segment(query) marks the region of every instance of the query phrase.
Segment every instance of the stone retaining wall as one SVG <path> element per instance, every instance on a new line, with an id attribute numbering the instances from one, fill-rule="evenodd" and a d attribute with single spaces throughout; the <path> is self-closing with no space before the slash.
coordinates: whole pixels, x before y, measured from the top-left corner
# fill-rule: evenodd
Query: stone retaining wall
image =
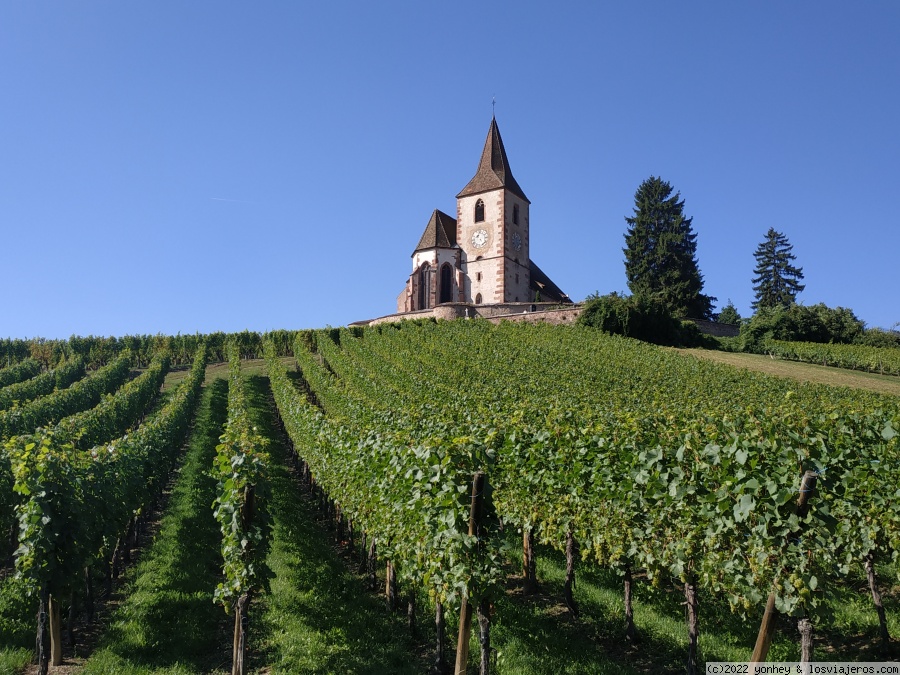
<path id="1" fill-rule="evenodd" d="M 563 324 L 574 323 L 583 310 L 583 305 L 579 304 L 561 305 L 557 303 L 509 303 L 486 305 L 477 305 L 466 303 L 445 303 L 431 309 L 389 315 L 369 321 L 367 325 L 371 326 L 386 323 L 408 320 L 427 318 L 450 320 L 461 318 L 485 318 L 493 323 L 498 323 L 503 320 L 511 321 L 544 322 L 555 324 Z M 719 337 L 738 337 L 740 326 L 707 321 L 691 319 L 698 327 L 703 334 Z"/>
<path id="2" fill-rule="evenodd" d="M 405 320 L 430 318 L 450 320 L 460 318 L 485 318 L 496 323 L 503 319 L 517 321 L 547 321 L 553 323 L 573 323 L 582 310 L 580 305 L 561 305 L 557 303 L 508 303 L 485 305 L 477 305 L 466 303 L 445 303 L 431 309 L 389 315 L 369 321 L 369 326 Z"/>

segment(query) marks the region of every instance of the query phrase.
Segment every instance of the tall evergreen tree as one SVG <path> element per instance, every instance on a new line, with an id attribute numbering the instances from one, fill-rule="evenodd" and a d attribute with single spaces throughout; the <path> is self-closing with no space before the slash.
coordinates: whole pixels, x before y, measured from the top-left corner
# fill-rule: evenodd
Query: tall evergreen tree
<path id="1" fill-rule="evenodd" d="M 770 228 L 765 239 L 757 248 L 754 254 L 757 263 L 754 271 L 753 288 L 756 298 L 752 305 L 754 309 L 794 305 L 796 295 L 804 289 L 805 285 L 799 283 L 803 278 L 802 268 L 793 266 L 791 262 L 797 258 L 792 252 L 793 247 L 784 234 Z"/>
<path id="2" fill-rule="evenodd" d="M 635 194 L 634 217 L 625 217 L 628 226 L 624 251 L 626 274 L 630 290 L 636 295 L 643 295 L 663 302 L 675 316 L 710 319 L 714 298 L 703 294 L 703 281 L 696 258 L 696 235 L 692 230 L 692 219 L 684 216 L 684 203 L 669 183 L 652 176 L 641 184 Z"/>

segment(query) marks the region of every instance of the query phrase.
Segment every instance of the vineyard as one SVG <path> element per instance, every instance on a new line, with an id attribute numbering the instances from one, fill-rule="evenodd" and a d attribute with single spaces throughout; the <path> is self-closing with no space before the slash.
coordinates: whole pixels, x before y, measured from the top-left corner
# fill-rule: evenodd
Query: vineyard
<path id="1" fill-rule="evenodd" d="M 858 345 L 811 343 L 807 342 L 790 342 L 771 340 L 765 343 L 764 351 L 779 358 L 863 371 L 888 375 L 900 375 L 900 349 L 885 347 L 873 347 Z"/>
<path id="2" fill-rule="evenodd" d="M 169 638 L 203 645 L 177 658 L 181 669 L 141 669 L 159 631 L 145 601 L 126 601 L 84 672 L 446 672 L 540 672 L 698 672 L 704 660 L 749 660 L 755 643 L 782 659 L 810 658 L 822 646 L 847 658 L 892 648 L 900 525 L 900 398 L 764 376 L 579 327 L 458 321 L 237 336 L 227 339 L 122 344 L 61 346 L 43 359 L 25 358 L 0 372 L 0 439 L 0 521 L 11 563 L 0 577 L 0 672 L 19 673 L 31 659 L 43 673 L 72 656 L 73 633 L 114 590 L 124 569 L 134 594 L 190 585 L 195 621 Z M 681 614 L 678 638 L 664 637 L 654 618 L 666 606 Z M 163 508 L 160 534 L 134 570 L 131 559 Z M 189 519 L 195 536 L 164 544 L 172 518 Z M 208 361 L 228 361 L 227 378 L 202 389 Z M 337 540 L 338 562 L 307 567 L 309 557 L 336 558 L 329 544 L 313 553 L 311 540 Z M 279 636 L 324 621 L 330 628 L 297 640 L 303 649 Z M 521 630 L 523 618 L 543 604 L 554 618 Z M 340 639 L 352 635 L 375 662 L 364 665 Z M 173 364 L 189 372 L 178 385 L 160 390 Z M 867 597 L 863 620 L 848 619 L 845 607 Z M 580 654 L 544 654 L 565 637 Z M 642 652 L 666 641 L 669 655 L 657 662 Z M 350 593 L 354 610 L 341 614 L 333 607 Z M 193 562 L 174 552 L 197 541 Z M 373 590 L 382 592 L 387 609 L 370 606 Z M 162 560 L 181 560 L 182 570 L 161 571 Z M 319 521 L 298 539 L 299 520 Z"/>

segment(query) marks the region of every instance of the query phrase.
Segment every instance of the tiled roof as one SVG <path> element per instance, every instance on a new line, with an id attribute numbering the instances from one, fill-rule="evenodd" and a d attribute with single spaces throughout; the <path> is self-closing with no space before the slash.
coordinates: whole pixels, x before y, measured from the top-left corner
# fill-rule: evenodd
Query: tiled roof
<path id="1" fill-rule="evenodd" d="M 439 248 L 451 248 L 456 245 L 456 241 L 457 223 L 455 219 L 437 209 L 435 209 L 414 252 L 426 249 Z"/>
<path id="2" fill-rule="evenodd" d="M 548 302 L 571 303 L 572 301 L 567 294 L 563 293 L 560 289 L 533 261 L 529 260 L 530 270 L 530 288 L 532 292 L 539 292 L 541 302 Z"/>
<path id="3" fill-rule="evenodd" d="M 495 118 L 493 117 L 476 174 L 456 197 L 458 198 L 504 187 L 511 192 L 525 200 L 529 201 L 513 176 L 510 168 L 509 163 Z"/>

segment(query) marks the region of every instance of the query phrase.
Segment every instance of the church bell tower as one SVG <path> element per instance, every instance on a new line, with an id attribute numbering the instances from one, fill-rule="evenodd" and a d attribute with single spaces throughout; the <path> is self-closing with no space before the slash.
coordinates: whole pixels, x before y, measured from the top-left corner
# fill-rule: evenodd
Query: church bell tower
<path id="1" fill-rule="evenodd" d="M 465 315 L 495 315 L 497 306 L 523 302 L 533 311 L 537 303 L 571 303 L 570 298 L 531 260 L 529 211 L 530 202 L 513 176 L 496 120 L 492 118 L 476 173 L 457 196 L 456 218 L 435 209 L 412 255 L 412 272 L 397 300 L 397 313 L 431 312 L 441 305 L 476 305 L 465 309 Z M 493 305 L 495 309 L 484 308 L 483 314 L 477 309 L 477 305 Z"/>
<path id="2" fill-rule="evenodd" d="M 533 301 L 530 292 L 529 201 L 513 176 L 496 120 L 492 119 L 478 167 L 474 176 L 457 196 L 457 241 L 461 249 L 465 297 L 468 302 L 483 304 Z"/>

